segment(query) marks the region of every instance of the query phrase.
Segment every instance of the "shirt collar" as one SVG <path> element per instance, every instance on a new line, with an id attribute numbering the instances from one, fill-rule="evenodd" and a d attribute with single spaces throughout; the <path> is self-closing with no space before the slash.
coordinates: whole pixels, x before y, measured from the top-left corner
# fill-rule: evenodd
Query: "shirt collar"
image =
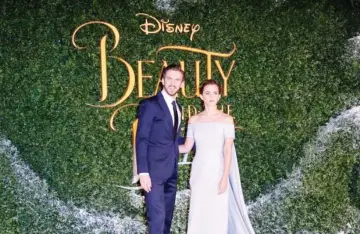
<path id="1" fill-rule="evenodd" d="M 176 99 L 174 99 L 163 89 L 161 92 L 164 98 L 166 103 L 171 105 L 173 101 L 176 101 Z"/>

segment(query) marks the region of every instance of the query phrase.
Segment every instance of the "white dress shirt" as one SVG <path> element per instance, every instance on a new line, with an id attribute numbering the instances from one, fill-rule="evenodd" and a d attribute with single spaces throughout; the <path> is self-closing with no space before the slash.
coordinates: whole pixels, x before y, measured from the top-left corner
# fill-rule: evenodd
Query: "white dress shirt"
<path id="1" fill-rule="evenodd" d="M 164 98 L 169 110 L 172 117 L 173 124 L 174 126 L 174 113 L 172 103 L 173 101 L 177 102 L 175 101 L 177 100 L 172 97 L 163 89 L 161 92 Z M 180 126 L 181 120 L 180 122 L 181 118 L 181 113 L 179 107 L 176 102 L 176 106 L 178 114 L 178 127 Z"/>

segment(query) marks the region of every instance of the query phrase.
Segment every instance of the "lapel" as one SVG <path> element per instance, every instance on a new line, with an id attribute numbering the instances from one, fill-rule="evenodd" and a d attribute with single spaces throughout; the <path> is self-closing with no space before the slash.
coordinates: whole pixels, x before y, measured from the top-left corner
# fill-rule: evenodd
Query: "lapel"
<path id="1" fill-rule="evenodd" d="M 172 133 L 173 126 L 173 122 L 170 111 L 161 92 L 160 91 L 157 95 L 157 100 L 162 110 L 165 115 L 166 126 L 170 127 Z"/>
<path id="2" fill-rule="evenodd" d="M 177 100 L 176 98 L 176 102 L 178 106 L 180 111 L 179 122 L 179 126 L 177 130 L 177 134 L 178 133 L 181 126 L 182 112 L 182 107 Z"/>

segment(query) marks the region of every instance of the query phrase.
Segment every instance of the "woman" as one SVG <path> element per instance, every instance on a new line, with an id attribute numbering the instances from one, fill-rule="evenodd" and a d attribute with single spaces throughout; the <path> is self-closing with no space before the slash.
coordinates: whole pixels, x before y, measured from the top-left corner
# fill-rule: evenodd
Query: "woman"
<path id="1" fill-rule="evenodd" d="M 221 89 L 218 83 L 213 80 L 208 80 L 202 84 L 200 91 L 200 96 L 204 105 L 204 111 L 190 118 L 188 126 L 187 137 L 184 145 L 179 146 L 180 153 L 188 153 L 196 141 L 196 154 L 192 164 L 190 180 L 191 195 L 187 234 L 253 234 L 254 232 L 247 214 L 246 206 L 244 200 L 241 187 L 237 159 L 233 142 L 235 135 L 233 118 L 217 109 L 217 104 L 220 98 Z"/>

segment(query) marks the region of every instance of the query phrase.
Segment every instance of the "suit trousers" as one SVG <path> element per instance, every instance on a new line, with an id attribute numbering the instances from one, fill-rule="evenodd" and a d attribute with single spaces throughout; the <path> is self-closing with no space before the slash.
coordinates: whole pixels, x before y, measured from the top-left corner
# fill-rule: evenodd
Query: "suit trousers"
<path id="1" fill-rule="evenodd" d="M 172 221 L 175 204 L 176 193 L 177 187 L 177 173 L 175 168 L 173 174 L 168 180 L 163 180 L 151 179 L 152 186 L 150 192 L 148 193 L 145 192 L 146 214 L 148 222 L 149 230 L 148 234 L 170 234 L 171 223 Z"/>

